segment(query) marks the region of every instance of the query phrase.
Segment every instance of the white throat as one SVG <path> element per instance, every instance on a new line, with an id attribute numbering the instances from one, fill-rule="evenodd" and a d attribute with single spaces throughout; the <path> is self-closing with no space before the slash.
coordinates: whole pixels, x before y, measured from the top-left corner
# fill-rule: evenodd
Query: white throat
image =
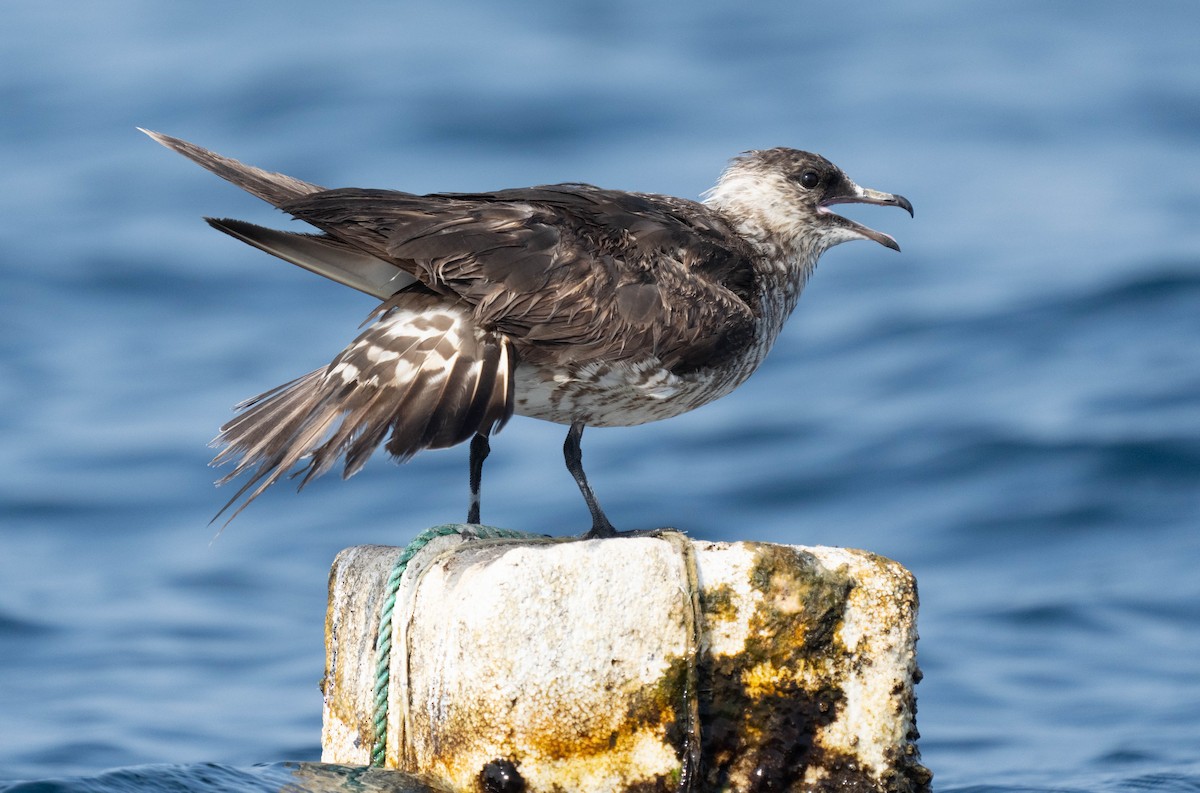
<path id="1" fill-rule="evenodd" d="M 726 171 L 715 186 L 703 196 L 703 203 L 724 216 L 744 239 L 751 243 L 760 255 L 754 266 L 766 278 L 761 281 L 764 291 L 763 297 L 769 309 L 763 313 L 778 323 L 777 332 L 796 305 L 803 287 L 814 270 L 819 256 L 830 246 L 825 238 L 795 205 L 792 190 L 781 175 L 741 169 L 735 166 Z"/>

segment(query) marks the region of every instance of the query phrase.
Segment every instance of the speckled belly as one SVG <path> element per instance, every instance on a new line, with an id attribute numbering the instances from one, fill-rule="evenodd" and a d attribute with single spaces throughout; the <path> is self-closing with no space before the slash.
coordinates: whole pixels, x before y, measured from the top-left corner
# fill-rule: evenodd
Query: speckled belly
<path id="1" fill-rule="evenodd" d="M 632 426 L 679 415 L 728 394 L 754 370 L 751 366 L 743 375 L 740 367 L 720 370 L 703 370 L 683 376 L 675 375 L 660 367 L 656 359 L 642 362 L 590 363 L 573 368 L 551 371 L 522 364 L 516 371 L 515 397 L 517 414 L 564 424 L 581 421 L 590 426 Z"/>

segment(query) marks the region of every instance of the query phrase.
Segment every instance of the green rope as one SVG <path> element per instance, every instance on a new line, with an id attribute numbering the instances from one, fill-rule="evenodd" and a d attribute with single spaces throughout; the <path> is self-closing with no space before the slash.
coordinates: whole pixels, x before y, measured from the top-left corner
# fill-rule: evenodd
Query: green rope
<path id="1" fill-rule="evenodd" d="M 377 663 L 374 690 L 373 732 L 375 736 L 369 765 L 376 767 L 384 766 L 386 748 L 391 659 L 393 614 L 400 581 L 411 560 L 431 542 L 441 537 L 457 534 L 466 536 L 470 539 L 530 539 L 541 536 L 518 531 L 480 525 L 448 524 L 430 528 L 421 533 L 408 544 L 394 563 L 385 588 L 386 597 L 382 607 L 375 651 Z"/>

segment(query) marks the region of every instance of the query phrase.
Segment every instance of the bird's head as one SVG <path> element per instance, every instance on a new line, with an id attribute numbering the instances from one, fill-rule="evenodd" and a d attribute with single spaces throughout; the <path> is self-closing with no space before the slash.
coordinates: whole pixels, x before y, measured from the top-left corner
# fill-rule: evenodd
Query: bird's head
<path id="1" fill-rule="evenodd" d="M 898 252 L 899 246 L 891 236 L 834 213 L 829 207 L 842 203 L 862 203 L 898 206 L 913 214 L 912 204 L 902 196 L 859 187 L 835 165 L 819 155 L 789 148 L 748 151 L 734 159 L 714 187 L 706 194 L 705 204 L 723 213 L 749 238 L 765 244 L 782 246 L 813 260 L 830 247 L 854 239 L 870 239 Z"/>

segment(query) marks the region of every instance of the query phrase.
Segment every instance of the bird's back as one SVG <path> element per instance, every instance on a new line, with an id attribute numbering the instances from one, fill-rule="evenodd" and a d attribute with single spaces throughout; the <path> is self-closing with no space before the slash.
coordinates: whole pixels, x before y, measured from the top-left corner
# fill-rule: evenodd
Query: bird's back
<path id="1" fill-rule="evenodd" d="M 469 306 L 481 327 L 511 335 L 525 364 L 568 367 L 592 362 L 655 358 L 670 371 L 687 372 L 703 366 L 720 366 L 723 357 L 753 332 L 755 313 L 753 252 L 719 216 L 700 204 L 670 197 L 605 190 L 588 185 L 561 184 L 484 193 L 416 195 L 395 191 L 348 188 L 311 193 L 282 204 L 280 208 L 333 237 L 409 272 L 428 290 Z"/>

